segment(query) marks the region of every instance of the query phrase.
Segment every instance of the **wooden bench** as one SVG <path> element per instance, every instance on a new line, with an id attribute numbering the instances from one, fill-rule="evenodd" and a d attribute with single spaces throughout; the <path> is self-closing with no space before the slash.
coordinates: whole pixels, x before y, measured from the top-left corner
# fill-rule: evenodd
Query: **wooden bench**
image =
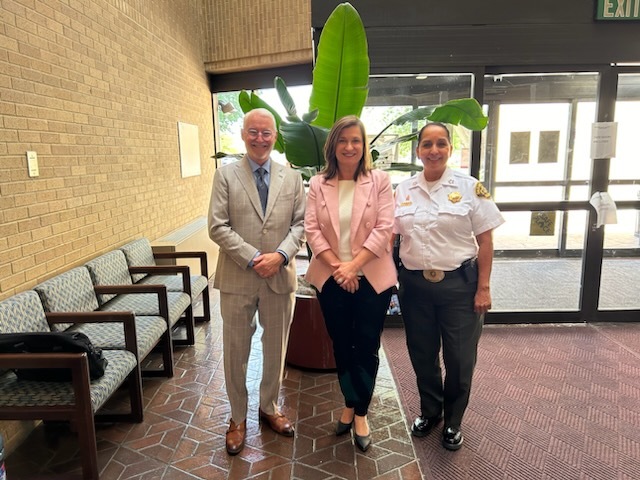
<path id="1" fill-rule="evenodd" d="M 167 319 L 169 316 L 166 298 L 166 288 L 162 286 L 138 286 L 134 288 L 112 287 L 99 288 L 94 286 L 87 267 L 76 267 L 51 278 L 33 287 L 40 297 L 46 312 L 55 312 L 69 315 L 99 311 L 130 312 L 134 319 L 138 357 L 142 362 L 156 346 L 162 350 L 163 364 L 161 369 L 144 369 L 143 375 L 173 377 L 173 346 Z M 55 330 L 71 329 L 85 333 L 97 347 L 113 349 L 124 348 L 125 335 L 121 325 L 113 324 L 74 324 L 62 323 L 55 326 Z M 98 292 L 107 293 L 117 293 L 126 292 L 132 295 L 152 295 L 160 309 L 157 315 L 139 315 L 131 308 L 110 309 L 101 307 L 98 297 Z"/>
<path id="2" fill-rule="evenodd" d="M 124 253 L 134 284 L 163 284 L 167 286 L 168 291 L 183 291 L 191 295 L 192 301 L 192 307 L 195 305 L 197 298 L 201 296 L 203 305 L 203 316 L 194 316 L 195 321 L 210 321 L 210 295 L 208 285 L 208 276 L 207 254 L 203 251 L 189 251 L 155 252 L 148 239 L 142 238 L 126 244 L 119 248 Z M 199 263 L 200 274 L 191 272 L 187 275 L 177 275 L 178 270 L 172 270 L 160 265 L 156 261 L 187 259 L 196 259 Z"/>
<path id="3" fill-rule="evenodd" d="M 0 420 L 31 420 L 68 421 L 73 423 L 77 431 L 82 467 L 82 478 L 86 480 L 99 480 L 95 426 L 95 421 L 107 421 L 141 422 L 143 418 L 143 408 L 141 375 L 137 352 L 136 332 L 133 314 L 120 312 L 87 312 L 69 315 L 62 313 L 46 313 L 36 291 L 26 291 L 0 302 L 0 333 L 47 332 L 55 325 L 92 324 L 122 324 L 124 337 L 124 349 L 102 350 L 108 362 L 104 376 L 95 380 L 90 380 L 86 353 L 39 353 L 0 354 Z M 71 382 L 52 382 L 19 380 L 12 370 L 19 368 L 69 368 L 72 378 Z M 109 398 L 126 382 L 128 389 L 130 412 L 103 412 L 102 409 Z"/>

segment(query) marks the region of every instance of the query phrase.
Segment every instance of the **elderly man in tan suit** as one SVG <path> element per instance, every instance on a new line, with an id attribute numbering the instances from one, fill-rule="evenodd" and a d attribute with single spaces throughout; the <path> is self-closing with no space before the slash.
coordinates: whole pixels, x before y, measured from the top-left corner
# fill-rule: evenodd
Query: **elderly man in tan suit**
<path id="1" fill-rule="evenodd" d="M 270 155 L 277 137 L 275 119 L 267 109 L 254 109 L 246 114 L 241 135 L 248 152 L 241 161 L 220 168 L 215 172 L 209 212 L 209 235 L 220 248 L 214 285 L 221 293 L 221 313 L 223 320 L 223 345 L 226 388 L 231 407 L 231 420 L 226 436 L 226 447 L 229 454 L 235 455 L 244 448 L 248 399 L 246 376 L 252 338 L 256 328 L 255 312 L 262 328 L 263 373 L 260 388 L 259 418 L 280 434 L 293 437 L 294 429 L 291 423 L 277 408 L 297 284 L 295 257 L 304 240 L 304 228 L 305 194 L 300 173 L 271 160 Z"/>

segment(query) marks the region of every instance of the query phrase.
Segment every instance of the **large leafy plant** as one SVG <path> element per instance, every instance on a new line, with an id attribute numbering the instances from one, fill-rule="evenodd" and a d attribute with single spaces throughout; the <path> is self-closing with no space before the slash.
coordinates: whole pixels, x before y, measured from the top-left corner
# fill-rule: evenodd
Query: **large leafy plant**
<path id="1" fill-rule="evenodd" d="M 255 108 L 266 108 L 274 114 L 279 134 L 275 149 L 284 154 L 290 164 L 308 178 L 324 166 L 323 150 L 329 130 L 336 120 L 347 115 L 360 116 L 368 96 L 369 62 L 366 34 L 359 14 L 350 3 L 342 3 L 335 8 L 323 28 L 318 45 L 318 53 L 313 72 L 312 88 L 309 103 L 311 111 L 300 116 L 284 82 L 279 76 L 275 78 L 274 85 L 286 113 L 284 119 L 269 105 L 253 92 L 242 91 L 239 96 L 240 107 L 245 113 Z M 392 144 L 378 144 L 383 133 L 391 127 L 427 119 L 455 125 L 461 125 L 472 130 L 481 130 L 486 127 L 488 120 L 475 98 L 464 98 L 450 101 L 440 106 L 418 108 L 395 119 L 374 137 L 370 145 L 374 161 L 378 156 L 378 151 Z M 410 141 L 416 138 L 417 132 L 395 139 L 392 143 Z M 407 169 L 406 164 L 391 164 L 384 167 L 391 169 Z"/>

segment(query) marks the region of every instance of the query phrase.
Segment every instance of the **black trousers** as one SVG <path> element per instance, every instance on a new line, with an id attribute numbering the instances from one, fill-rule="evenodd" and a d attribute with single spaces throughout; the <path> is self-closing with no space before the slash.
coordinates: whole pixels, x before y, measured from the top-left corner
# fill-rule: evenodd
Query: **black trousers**
<path id="1" fill-rule="evenodd" d="M 379 364 L 378 352 L 380 347 L 380 339 L 391 295 L 391 288 L 378 295 L 364 276 L 360 280 L 359 289 L 352 294 L 342 289 L 331 276 L 323 286 L 322 292 L 317 293 L 329 335 L 332 341 L 339 383 L 345 400 L 345 407 L 354 408 L 356 415 L 362 416 L 366 415 L 372 397 Z"/>
<path id="2" fill-rule="evenodd" d="M 474 299 L 478 282 L 467 283 L 463 275 L 453 275 L 437 283 L 429 282 L 422 276 L 422 272 L 411 272 L 401 267 L 399 274 L 400 285 L 399 298 L 405 329 L 407 345 L 411 361 L 416 375 L 421 404 L 421 415 L 427 417 L 436 417 L 444 413 L 444 422 L 446 426 L 459 428 L 469 400 L 473 373 L 477 358 L 477 348 L 483 325 L 483 317 L 474 312 Z M 443 382 L 440 360 L 440 350 L 441 346 L 446 376 Z"/>

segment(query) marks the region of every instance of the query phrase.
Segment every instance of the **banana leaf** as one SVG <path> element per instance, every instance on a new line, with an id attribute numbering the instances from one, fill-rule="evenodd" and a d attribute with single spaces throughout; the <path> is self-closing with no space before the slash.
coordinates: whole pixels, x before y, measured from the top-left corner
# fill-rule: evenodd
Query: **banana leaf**
<path id="1" fill-rule="evenodd" d="M 318 45 L 318 53 L 313 73 L 312 90 L 309 103 L 311 111 L 318 108 L 319 114 L 313 124 L 326 128 L 331 128 L 336 120 L 350 114 L 360 116 L 368 95 L 369 61 L 366 33 L 360 17 L 354 7 L 348 3 L 342 3 L 335 8 L 323 28 Z"/>
<path id="2" fill-rule="evenodd" d="M 297 167 L 313 167 L 317 170 L 321 169 L 325 164 L 323 150 L 329 130 L 324 128 L 313 125 L 303 122 L 293 122 L 289 123 L 283 122 L 280 127 L 280 131 L 285 144 L 286 157 L 289 163 Z"/>
<path id="3" fill-rule="evenodd" d="M 488 120 L 476 99 L 472 98 L 459 99 L 451 100 L 440 106 L 438 106 L 428 118 L 431 121 L 436 121 L 453 125 L 461 125 L 466 128 L 473 131 L 481 131 L 487 126 Z"/>
<path id="4" fill-rule="evenodd" d="M 408 122 L 423 120 L 429 117 L 434 111 L 435 107 L 422 107 L 411 111 L 398 117 L 382 129 L 372 140 L 369 144 L 373 144 L 386 130 L 392 126 L 397 126 L 402 125 Z M 398 141 L 406 141 L 406 139 Z"/>
<path id="5" fill-rule="evenodd" d="M 274 80 L 274 86 L 277 92 L 281 102 L 287 113 L 287 119 L 290 121 L 300 121 L 295 104 L 288 90 L 284 81 L 281 77 L 276 76 Z"/>
<path id="6" fill-rule="evenodd" d="M 416 172 L 419 172 L 423 170 L 423 166 L 422 165 L 406 163 L 397 163 L 384 163 L 374 164 L 375 168 L 379 168 L 380 170 L 389 171 Z"/>
<path id="7" fill-rule="evenodd" d="M 274 116 L 276 121 L 276 129 L 279 133 L 281 123 L 283 123 L 282 119 L 278 113 L 269 105 L 257 95 L 253 92 L 249 93 L 244 90 L 239 93 L 238 100 L 239 104 L 242 110 L 245 114 L 251 110 L 258 108 L 264 108 L 271 112 Z M 284 141 L 279 134 L 273 148 L 280 153 L 285 153 L 285 148 Z"/>

